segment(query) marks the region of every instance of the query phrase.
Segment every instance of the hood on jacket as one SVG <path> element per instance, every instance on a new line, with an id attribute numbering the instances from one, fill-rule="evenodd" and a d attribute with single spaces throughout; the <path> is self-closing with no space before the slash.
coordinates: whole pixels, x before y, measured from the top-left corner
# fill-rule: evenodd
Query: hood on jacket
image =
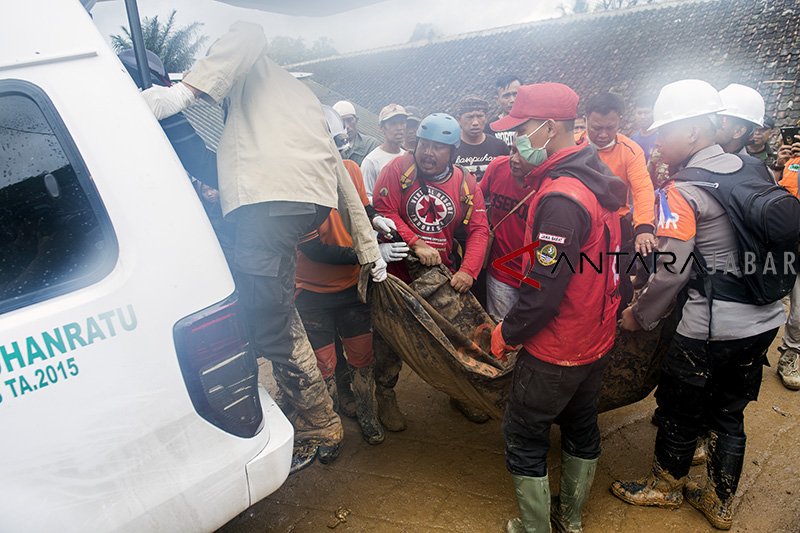
<path id="1" fill-rule="evenodd" d="M 579 150 L 572 150 L 554 165 L 547 174 L 555 179 L 561 176 L 569 176 L 579 180 L 590 189 L 604 208 L 615 212 L 627 204 L 627 187 L 620 177 L 615 176 L 606 164 L 601 161 L 594 147 L 587 145 L 578 145 Z"/>

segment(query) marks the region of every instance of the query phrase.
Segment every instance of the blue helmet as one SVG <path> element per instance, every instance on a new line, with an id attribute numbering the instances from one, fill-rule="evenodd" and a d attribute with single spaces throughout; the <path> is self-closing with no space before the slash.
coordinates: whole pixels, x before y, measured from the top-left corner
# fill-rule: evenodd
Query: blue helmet
<path id="1" fill-rule="evenodd" d="M 444 113 L 434 113 L 429 115 L 421 121 L 416 133 L 418 138 L 453 146 L 457 149 L 461 144 L 460 134 L 460 127 L 455 118 L 448 114 Z"/>

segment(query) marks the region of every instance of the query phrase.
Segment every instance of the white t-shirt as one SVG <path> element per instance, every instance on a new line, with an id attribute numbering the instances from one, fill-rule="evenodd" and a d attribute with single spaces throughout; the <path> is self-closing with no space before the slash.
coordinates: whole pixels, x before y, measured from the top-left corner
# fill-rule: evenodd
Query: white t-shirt
<path id="1" fill-rule="evenodd" d="M 396 153 L 388 153 L 379 146 L 369 153 L 365 158 L 360 166 L 363 178 L 365 189 L 370 202 L 372 202 L 373 190 L 381 170 L 384 166 L 397 157 L 399 157 L 405 153 L 402 149 Z"/>

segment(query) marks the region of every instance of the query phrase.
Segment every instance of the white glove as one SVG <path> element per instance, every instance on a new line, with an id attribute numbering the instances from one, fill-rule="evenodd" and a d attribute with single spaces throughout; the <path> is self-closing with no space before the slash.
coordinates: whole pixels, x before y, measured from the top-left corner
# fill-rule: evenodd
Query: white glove
<path id="1" fill-rule="evenodd" d="M 178 83 L 168 87 L 159 86 L 155 85 L 143 91 L 141 94 L 155 116 L 159 120 L 172 116 L 185 109 L 194 102 L 195 98 L 194 94 L 187 86 L 182 83 Z"/>
<path id="2" fill-rule="evenodd" d="M 382 282 L 387 279 L 387 263 L 382 258 L 378 258 L 375 262 L 372 268 L 370 273 L 374 282 Z"/>
<path id="3" fill-rule="evenodd" d="M 410 252 L 410 249 L 405 242 L 391 242 L 389 243 L 383 243 L 379 244 L 379 248 L 381 256 L 387 263 L 399 261 L 406 258 Z"/>
<path id="4" fill-rule="evenodd" d="M 385 235 L 389 235 L 392 230 L 396 231 L 397 230 L 395 222 L 392 219 L 378 215 L 371 220 L 374 230 Z"/>

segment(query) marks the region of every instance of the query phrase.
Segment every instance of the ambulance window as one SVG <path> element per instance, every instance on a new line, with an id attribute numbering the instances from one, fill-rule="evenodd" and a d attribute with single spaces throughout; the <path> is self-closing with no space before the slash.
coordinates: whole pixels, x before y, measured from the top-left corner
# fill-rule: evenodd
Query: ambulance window
<path id="1" fill-rule="evenodd" d="M 49 100 L 40 89 L 26 82 L 8 80 L 0 82 L 0 313 L 28 305 L 84 287 L 102 278 L 113 268 L 117 253 L 117 244 L 106 213 L 75 146 Z"/>

